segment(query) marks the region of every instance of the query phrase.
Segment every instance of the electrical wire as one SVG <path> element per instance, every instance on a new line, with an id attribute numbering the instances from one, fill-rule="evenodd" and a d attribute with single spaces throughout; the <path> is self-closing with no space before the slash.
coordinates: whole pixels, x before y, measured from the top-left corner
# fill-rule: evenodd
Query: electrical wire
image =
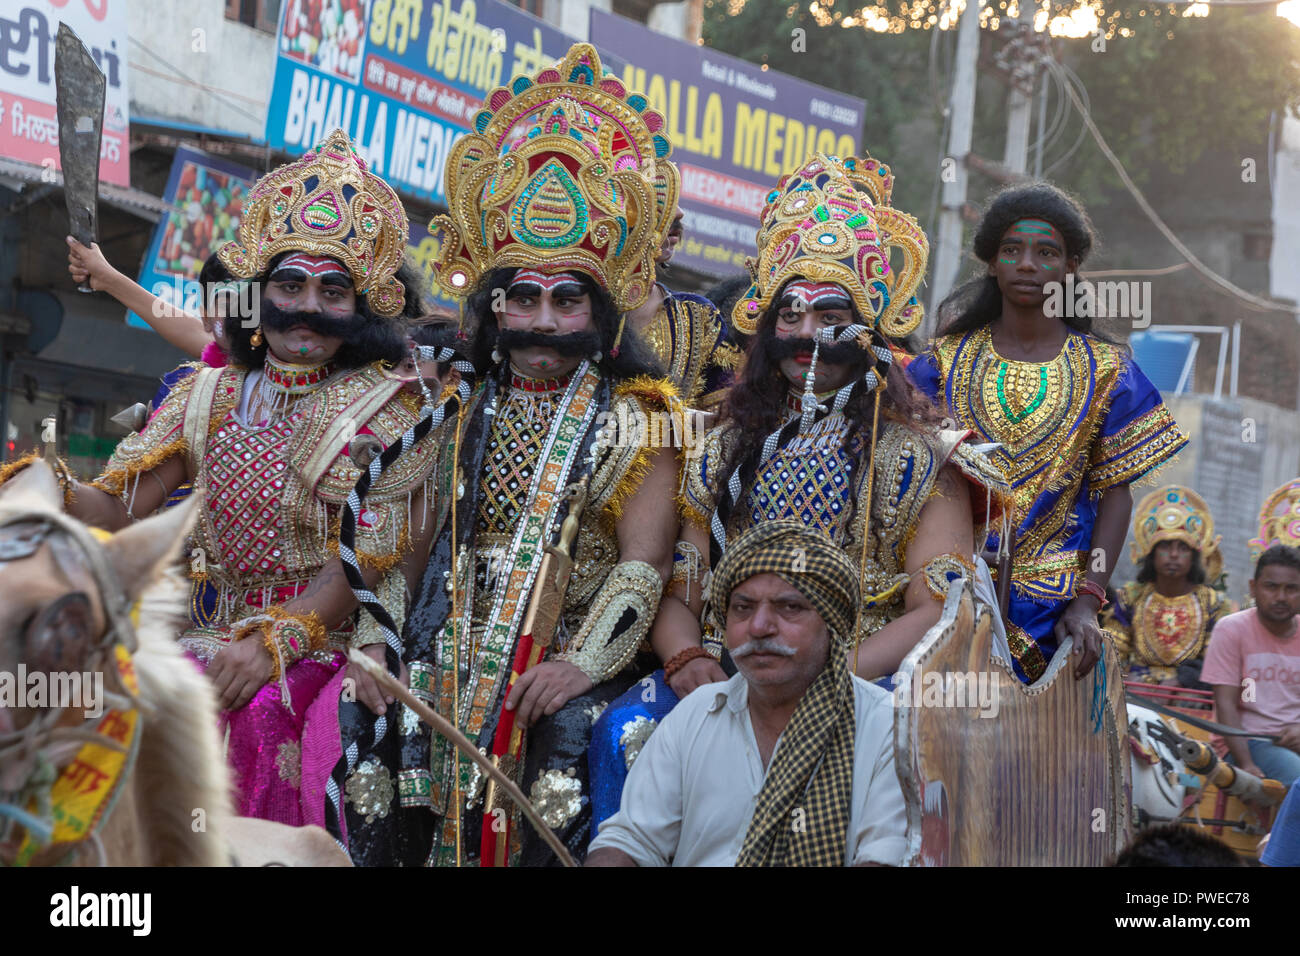
<path id="1" fill-rule="evenodd" d="M 1257 311 L 1296 314 L 1296 308 L 1269 301 L 1246 291 L 1206 266 L 1173 232 L 1150 204 L 1126 171 L 1121 161 L 1110 148 L 1093 121 L 1087 106 L 1066 77 L 1065 89 L 1098 147 L 1117 173 L 1125 187 L 1151 222 L 1189 264 L 1213 285 L 1228 294 L 1240 299 L 1247 307 Z M 1045 62 L 1049 69 L 1058 70 L 1065 76 L 1064 66 L 1053 58 L 1046 58 Z"/>
<path id="2" fill-rule="evenodd" d="M 1059 80 L 1055 74 L 1044 67 L 1039 75 L 1049 98 L 1055 93 L 1055 108 L 1052 118 L 1045 131 L 1040 128 L 1038 138 L 1028 147 L 1027 154 L 1041 149 L 1045 157 L 1067 128 L 1069 112 L 1068 101 L 1063 92 L 1059 90 Z"/>
<path id="3" fill-rule="evenodd" d="M 1079 97 L 1083 103 L 1083 110 L 1085 114 L 1090 113 L 1090 98 L 1081 80 L 1071 68 L 1052 59 L 1064 72 L 1063 86 L 1069 92 L 1076 90 Z M 1087 134 L 1087 125 L 1082 123 L 1075 141 L 1065 153 L 1044 169 L 1043 178 L 1049 177 L 1051 173 L 1072 157 L 1082 144 Z"/>
<path id="4" fill-rule="evenodd" d="M 192 86 L 206 93 L 226 105 L 233 110 L 250 119 L 260 123 L 265 122 L 265 116 L 258 116 L 246 110 L 227 97 L 218 92 L 213 88 L 195 79 L 155 52 L 135 37 L 131 35 L 130 42 Z"/>

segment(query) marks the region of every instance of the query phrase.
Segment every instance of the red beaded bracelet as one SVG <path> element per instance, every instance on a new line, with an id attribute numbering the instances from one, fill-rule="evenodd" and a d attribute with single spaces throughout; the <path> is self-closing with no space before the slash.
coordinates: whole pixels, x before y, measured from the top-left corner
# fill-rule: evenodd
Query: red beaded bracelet
<path id="1" fill-rule="evenodd" d="M 1095 582 L 1090 580 L 1085 580 L 1079 587 L 1079 592 L 1088 594 L 1096 598 L 1099 602 L 1099 610 L 1109 605 L 1104 588 Z"/>
<path id="2" fill-rule="evenodd" d="M 678 653 L 668 660 L 664 667 L 664 678 L 666 682 L 692 660 L 702 657 L 711 657 L 708 651 L 701 647 L 690 647 Z"/>

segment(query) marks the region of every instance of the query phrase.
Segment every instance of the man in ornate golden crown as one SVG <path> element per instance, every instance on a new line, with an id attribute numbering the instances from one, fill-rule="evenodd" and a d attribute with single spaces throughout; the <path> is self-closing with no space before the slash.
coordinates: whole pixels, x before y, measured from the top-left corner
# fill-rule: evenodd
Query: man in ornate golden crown
<path id="1" fill-rule="evenodd" d="M 645 738 L 679 698 L 702 684 L 724 679 L 709 632 L 702 638 L 700 619 L 705 597 L 701 572 L 717 565 L 729 543 L 755 523 L 793 517 L 827 534 L 848 556 L 859 573 L 862 596 L 849 651 L 853 673 L 868 679 L 888 679 L 927 629 L 938 620 L 950 581 L 974 574 L 975 526 L 999 514 L 1005 483 L 986 458 L 964 441 L 968 433 L 940 431 L 937 414 L 893 364 L 892 338 L 907 335 L 922 318 L 914 294 L 924 274 L 928 242 L 915 220 L 889 206 L 893 180 L 889 168 L 869 157 L 840 159 L 819 154 L 780 181 L 768 195 L 757 237 L 758 259 L 750 263 L 754 282 L 734 307 L 736 329 L 753 337 L 740 377 L 727 394 L 721 423 L 707 433 L 698 457 L 688 463 L 684 501 L 687 522 L 678 570 L 653 632 L 654 647 L 667 666 L 644 693 L 638 687 L 609 708 L 596 728 L 590 760 L 599 771 L 597 823 L 617 809 L 624 777 Z M 890 269 L 890 249 L 898 249 L 900 268 Z"/>
<path id="2" fill-rule="evenodd" d="M 440 238 L 434 273 L 443 290 L 464 299 L 466 317 L 476 324 L 469 350 L 481 378 L 459 419 L 457 496 L 417 592 L 403 639 L 412 692 L 436 708 L 518 783 L 571 851 L 582 857 L 590 812 L 585 758 L 594 713 L 650 668 L 636 661 L 670 575 L 676 526 L 677 452 L 667 420 L 677 393 L 622 316 L 643 303 L 654 282 L 654 256 L 660 245 L 654 182 L 658 163 L 670 154 L 661 116 L 604 70 L 593 46 L 577 43 L 557 65 L 492 92 L 447 164 L 449 215 L 436 218 L 430 228 Z M 366 711 L 344 704 L 346 821 L 353 860 L 365 864 L 508 865 L 554 862 L 545 845 L 465 756 L 402 711 L 395 734 L 377 743 Z M 553 573 L 561 554 L 572 558 L 571 577 Z"/>
<path id="3" fill-rule="evenodd" d="M 1102 626 L 1112 637 L 1119 661 L 1127 678 L 1152 683 L 1193 685 L 1199 681 L 1199 672 L 1212 630 L 1219 619 L 1234 610 L 1218 591 L 1205 581 L 1218 578 L 1222 563 L 1212 517 L 1204 500 L 1192 490 L 1173 484 L 1151 492 L 1136 505 L 1130 554 L 1138 567 L 1136 579 L 1121 589 L 1115 601 L 1101 612 Z"/>
<path id="4" fill-rule="evenodd" d="M 119 443 L 103 476 L 85 485 L 61 470 L 69 511 L 85 522 L 111 530 L 153 513 L 183 482 L 192 482 L 204 504 L 193 537 L 191 576 L 216 598 L 209 605 L 196 600 L 191 625 L 179 638 L 214 683 L 228 728 L 227 756 L 235 772 L 239 812 L 294 825 L 326 822 L 325 790 L 338 738 L 338 703 L 347 647 L 362 647 L 382 660 L 382 639 L 365 620 L 355 621 L 356 603 L 337 557 L 339 518 L 344 500 L 361 473 L 353 459 L 359 445 L 386 447 L 418 420 L 421 402 L 390 369 L 406 355 L 404 330 L 397 320 L 413 291 L 397 279 L 407 237 L 406 213 L 393 190 L 366 167 L 341 129 L 303 157 L 264 176 L 250 192 L 237 238 L 219 251 L 231 274 L 258 284 L 258 320 L 229 321 L 231 365 L 200 369 L 177 383 L 148 424 Z M 419 445 L 372 490 L 356 532 L 355 550 L 368 583 L 400 620 L 408 583 L 417 583 L 433 533 L 428 488 L 439 445 L 432 437 Z M 364 704 L 382 710 L 386 703 L 369 680 L 354 674 Z"/>

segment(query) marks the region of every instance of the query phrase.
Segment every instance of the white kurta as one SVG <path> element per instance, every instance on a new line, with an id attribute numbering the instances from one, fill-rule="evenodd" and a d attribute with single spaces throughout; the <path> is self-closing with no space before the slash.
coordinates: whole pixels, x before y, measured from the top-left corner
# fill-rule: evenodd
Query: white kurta
<path id="1" fill-rule="evenodd" d="M 747 704 L 747 683 L 739 672 L 726 682 L 698 687 L 671 711 L 651 735 L 629 772 L 618 812 L 603 823 L 588 852 L 609 847 L 621 850 L 642 866 L 733 866 L 739 855 L 765 775 Z M 900 866 L 906 848 L 906 811 L 893 757 L 893 711 L 891 694 L 854 676 L 856 727 L 851 807 L 845 865 L 869 862 Z"/>

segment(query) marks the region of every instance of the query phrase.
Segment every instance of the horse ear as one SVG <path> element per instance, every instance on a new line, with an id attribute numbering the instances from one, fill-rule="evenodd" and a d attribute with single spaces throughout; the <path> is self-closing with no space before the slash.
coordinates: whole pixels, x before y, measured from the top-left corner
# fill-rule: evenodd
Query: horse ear
<path id="1" fill-rule="evenodd" d="M 17 509 L 22 508 L 49 511 L 62 511 L 63 498 L 53 469 L 42 459 L 36 458 L 29 466 L 22 468 L 7 481 L 0 485 L 0 499 L 6 507 Z"/>
<path id="2" fill-rule="evenodd" d="M 124 588 L 128 601 L 133 601 L 162 574 L 163 566 L 174 561 L 185 542 L 198 513 L 198 503 L 193 494 L 183 502 L 146 519 L 134 523 L 111 537 L 104 546 Z"/>

